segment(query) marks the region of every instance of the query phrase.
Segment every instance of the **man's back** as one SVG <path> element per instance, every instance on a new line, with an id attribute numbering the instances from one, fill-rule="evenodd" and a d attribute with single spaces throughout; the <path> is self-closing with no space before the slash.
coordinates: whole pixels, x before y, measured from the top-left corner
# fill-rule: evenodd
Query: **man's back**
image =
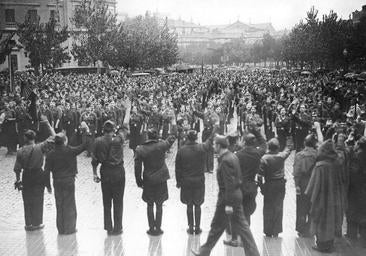
<path id="1" fill-rule="evenodd" d="M 293 173 L 295 181 L 295 185 L 301 188 L 301 192 L 305 190 L 311 175 L 313 169 L 315 165 L 316 161 L 317 150 L 313 148 L 309 147 L 306 147 L 306 148 L 299 152 L 295 155 Z"/>
<path id="2" fill-rule="evenodd" d="M 249 179 L 250 180 L 254 179 L 259 170 L 260 160 L 263 154 L 257 148 L 253 147 L 246 147 L 236 153 L 237 158 L 238 157 L 240 164 L 243 180 L 245 179 Z"/>
<path id="3" fill-rule="evenodd" d="M 169 149 L 171 145 L 166 141 L 153 140 L 149 140 L 144 143 L 136 148 L 136 157 L 137 157 L 143 161 L 144 165 L 144 172 L 153 172 L 160 169 L 161 168 L 166 167 L 167 169 L 165 162 L 165 154 L 168 149 Z"/>
<path id="4" fill-rule="evenodd" d="M 122 137 L 118 135 L 118 136 L 113 137 L 109 135 L 105 135 L 96 139 L 93 152 L 93 161 L 96 161 L 102 164 L 102 169 L 110 167 L 123 167 L 123 145 L 124 141 Z"/>
<path id="5" fill-rule="evenodd" d="M 78 154 L 82 153 L 87 143 L 83 143 L 77 147 L 73 147 L 64 145 L 56 145 L 54 150 L 48 153 L 46 159 L 45 170 L 53 173 L 53 178 L 61 178 L 73 176 L 77 175 L 77 158 L 76 158 Z"/>
<path id="6" fill-rule="evenodd" d="M 204 144 L 200 144 L 196 142 L 188 142 L 177 151 L 176 165 L 176 169 L 179 169 L 181 174 L 183 177 L 188 176 L 199 176 L 204 174 L 205 162 L 206 153 L 209 147 Z"/>

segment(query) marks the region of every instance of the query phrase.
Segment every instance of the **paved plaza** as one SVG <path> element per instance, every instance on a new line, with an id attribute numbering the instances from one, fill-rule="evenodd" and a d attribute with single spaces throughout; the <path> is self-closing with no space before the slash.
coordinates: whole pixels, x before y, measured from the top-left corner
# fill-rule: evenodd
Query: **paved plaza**
<path id="1" fill-rule="evenodd" d="M 125 145 L 126 187 L 124 201 L 123 232 L 122 236 L 108 236 L 103 229 L 103 218 L 102 197 L 100 185 L 93 182 L 92 175 L 91 159 L 82 154 L 78 159 L 79 173 L 76 182 L 76 195 L 78 215 L 77 226 L 78 231 L 75 235 L 61 236 L 57 233 L 55 218 L 56 216 L 54 194 L 46 194 L 44 208 L 44 230 L 33 232 L 25 232 L 21 193 L 13 189 L 14 178 L 13 167 L 15 156 L 5 156 L 5 149 L 0 150 L 0 255 L 22 256 L 55 255 L 61 256 L 82 255 L 113 255 L 138 256 L 142 255 L 155 256 L 189 256 L 191 248 L 197 249 L 206 239 L 214 211 L 218 191 L 215 174 L 206 174 L 206 195 L 203 207 L 202 220 L 203 233 L 199 236 L 191 236 L 186 233 L 187 224 L 185 206 L 179 201 L 179 191 L 175 186 L 174 162 L 176 150 L 176 143 L 167 157 L 171 178 L 168 182 L 169 190 L 169 200 L 164 204 L 163 223 L 162 228 L 165 233 L 159 237 L 150 237 L 146 234 L 147 226 L 146 207 L 141 198 L 142 189 L 137 188 L 135 183 L 132 151 Z M 287 181 L 283 223 L 284 232 L 277 238 L 265 238 L 262 232 L 263 223 L 262 216 L 263 196 L 259 193 L 257 200 L 258 207 L 254 215 L 251 228 L 262 256 L 298 256 L 323 255 L 312 251 L 313 239 L 298 238 L 294 229 L 295 225 L 295 189 L 291 174 L 294 152 L 286 162 L 286 173 Z M 361 248 L 359 244 L 351 244 L 347 239 L 338 239 L 336 243 L 336 252 L 328 255 L 340 255 L 349 256 L 366 255 L 366 249 Z M 212 251 L 212 256 L 239 256 L 244 255 L 243 249 L 223 246 L 224 235 Z"/>

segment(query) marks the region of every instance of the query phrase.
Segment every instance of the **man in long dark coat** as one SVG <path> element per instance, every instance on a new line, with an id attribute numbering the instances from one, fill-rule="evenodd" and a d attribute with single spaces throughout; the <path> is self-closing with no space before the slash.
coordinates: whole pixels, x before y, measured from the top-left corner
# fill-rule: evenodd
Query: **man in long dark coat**
<path id="1" fill-rule="evenodd" d="M 311 204 L 310 215 L 311 219 L 310 230 L 311 234 L 316 235 L 316 245 L 313 249 L 322 252 L 331 252 L 334 248 L 334 241 L 335 237 L 341 235 L 341 231 L 343 219 L 342 204 L 342 184 L 340 176 L 342 169 L 341 163 L 339 163 L 337 154 L 332 140 L 327 140 L 318 148 L 317 161 L 305 193 L 310 198 Z"/>
<path id="2" fill-rule="evenodd" d="M 197 132 L 194 130 L 189 130 L 187 136 L 187 141 L 178 151 L 176 157 L 176 163 L 175 161 L 177 187 L 182 189 L 180 197 L 182 203 L 187 205 L 188 233 L 191 234 L 200 234 L 201 232 L 200 224 L 201 220 L 201 206 L 204 202 L 205 188 L 205 181 L 204 170 L 205 164 L 204 162 L 206 153 L 212 145 L 213 136 L 211 135 L 204 143 L 200 144 L 196 142 L 197 138 Z"/>
<path id="3" fill-rule="evenodd" d="M 163 202 L 168 199 L 168 193 L 167 180 L 170 178 L 168 169 L 165 160 L 165 155 L 175 141 L 175 136 L 170 136 L 167 140 L 163 141 L 159 140 L 158 130 L 155 128 L 150 128 L 148 131 L 148 140 L 136 148 L 135 157 L 135 175 L 137 186 L 143 189 L 142 199 L 147 203 L 147 212 L 149 228 L 147 233 L 154 236 L 163 234 L 161 228 L 163 211 L 162 206 Z M 154 204 L 156 208 L 156 211 L 154 215 Z M 144 165 L 144 169 L 142 173 L 142 165 Z"/>
<path id="4" fill-rule="evenodd" d="M 198 252 L 192 251 L 193 254 L 197 256 L 209 256 L 213 248 L 225 230 L 229 226 L 228 219 L 228 215 L 230 216 L 232 227 L 241 238 L 243 242 L 246 255 L 254 256 L 258 256 L 260 255 L 246 219 L 243 211 L 242 200 L 242 193 L 240 188 L 241 184 L 241 174 L 239 161 L 235 154 L 228 150 L 228 142 L 226 138 L 222 136 L 217 136 L 215 139 L 215 151 L 219 155 L 218 159 L 217 178 L 219 189 L 218 200 L 216 206 L 216 210 L 211 224 L 211 228 L 206 243 L 201 246 Z"/>

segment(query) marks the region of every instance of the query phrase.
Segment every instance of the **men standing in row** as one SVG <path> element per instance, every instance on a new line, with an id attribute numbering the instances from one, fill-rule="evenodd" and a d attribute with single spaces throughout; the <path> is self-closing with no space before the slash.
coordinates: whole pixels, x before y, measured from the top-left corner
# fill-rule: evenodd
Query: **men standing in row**
<path id="1" fill-rule="evenodd" d="M 24 137 L 25 144 L 22 148 L 18 150 L 15 163 L 14 170 L 16 174 L 16 180 L 15 184 L 16 188 L 21 189 L 24 203 L 25 227 L 26 231 L 31 231 L 43 228 L 43 209 L 44 189 L 45 185 L 50 193 L 51 189 L 49 182 L 49 176 L 45 175 L 42 169 L 44 158 L 44 154 L 50 150 L 53 143 L 53 140 L 47 140 L 41 143 L 35 144 L 36 134 L 32 129 L 25 132 Z M 54 131 L 50 126 L 51 136 L 55 135 Z M 20 179 L 21 171 L 22 173 L 22 179 Z M 48 126 L 51 125 L 47 122 Z"/>
<path id="2" fill-rule="evenodd" d="M 219 188 L 218 200 L 215 213 L 211 224 L 211 228 L 205 244 L 201 246 L 198 252 L 192 251 L 193 254 L 197 256 L 209 256 L 213 248 L 221 236 L 228 225 L 228 219 L 227 215 L 231 215 L 233 232 L 237 233 L 241 238 L 243 242 L 246 255 L 254 256 L 258 256 L 260 255 L 247 221 L 246 222 L 242 204 L 241 180 L 240 165 L 238 158 L 233 153 L 228 150 L 228 142 L 226 138 L 222 136 L 217 136 L 215 139 L 215 150 L 218 155 L 217 179 Z"/>
<path id="3" fill-rule="evenodd" d="M 201 217 L 201 206 L 204 202 L 205 188 L 205 178 L 204 174 L 205 162 L 205 158 L 207 151 L 209 151 L 212 146 L 213 135 L 214 135 L 216 129 L 214 129 L 211 135 L 204 143 L 200 144 L 196 142 L 197 138 L 197 131 L 193 130 L 188 131 L 187 138 L 187 142 L 178 151 L 176 156 L 175 167 L 177 187 L 182 189 L 181 190 L 180 198 L 182 203 L 187 205 L 188 233 L 191 234 L 200 234 L 202 231 L 200 227 Z"/>
<path id="4" fill-rule="evenodd" d="M 164 233 L 161 229 L 163 211 L 162 206 L 163 202 L 168 199 L 168 193 L 167 180 L 170 178 L 168 168 L 165 162 L 165 155 L 175 141 L 175 136 L 169 136 L 167 140 L 160 142 L 157 128 L 150 128 L 148 131 L 148 140 L 136 148 L 135 155 L 135 175 L 137 186 L 143 189 L 142 199 L 147 203 L 147 212 L 149 228 L 147 232 L 150 235 L 156 236 Z M 156 211 L 154 215 L 154 204 L 156 208 Z M 144 169 L 142 173 L 142 165 L 144 165 Z"/>

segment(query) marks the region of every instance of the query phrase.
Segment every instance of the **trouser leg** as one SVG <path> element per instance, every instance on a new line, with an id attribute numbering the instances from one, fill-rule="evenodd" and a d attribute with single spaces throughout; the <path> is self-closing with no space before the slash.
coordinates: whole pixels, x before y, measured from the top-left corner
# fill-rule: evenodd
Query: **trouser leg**
<path id="1" fill-rule="evenodd" d="M 124 177 L 122 181 L 115 184 L 114 183 L 113 199 L 114 219 L 114 229 L 115 231 L 119 231 L 122 230 L 122 226 L 123 208 L 123 201 L 125 184 L 125 180 Z"/>
<path id="2" fill-rule="evenodd" d="M 246 194 L 248 195 L 243 196 L 243 207 L 245 216 L 248 223 L 250 226 L 251 219 L 251 215 L 255 212 L 256 206 L 256 198 L 257 192 L 253 192 L 255 193 Z"/>
<path id="3" fill-rule="evenodd" d="M 348 220 L 347 223 L 347 236 L 352 239 L 357 239 L 358 233 L 358 223 L 354 222 L 355 221 Z"/>
<path id="4" fill-rule="evenodd" d="M 301 195 L 297 195 L 296 200 L 296 231 L 297 231 L 303 234 L 308 234 L 309 232 L 309 221 L 310 202 L 307 196 L 306 196 L 302 194 Z"/>
<path id="5" fill-rule="evenodd" d="M 265 192 L 264 196 L 263 213 L 263 228 L 264 234 L 271 236 L 272 235 L 272 225 L 273 217 L 274 207 L 272 204 L 271 200 L 267 194 Z"/>
<path id="6" fill-rule="evenodd" d="M 188 204 L 187 207 L 187 219 L 189 228 L 193 228 L 194 224 L 193 215 L 193 206 L 192 204 Z"/>
<path id="7" fill-rule="evenodd" d="M 111 191 L 111 187 L 110 189 L 111 184 L 108 182 L 103 182 L 103 180 L 101 185 L 102 187 L 103 200 L 104 214 L 104 229 L 108 231 L 112 231 L 113 229 L 111 215 L 112 196 Z"/>
<path id="8" fill-rule="evenodd" d="M 35 226 L 41 225 L 43 222 L 43 212 L 44 192 L 44 186 L 42 185 L 38 185 L 33 187 L 31 212 L 32 218 L 32 225 Z"/>
<path id="9" fill-rule="evenodd" d="M 64 194 L 64 204 L 62 208 L 63 212 L 63 222 L 64 232 L 67 233 L 71 233 L 75 232 L 76 228 L 77 212 L 76 208 L 75 195 L 75 186 L 74 181 L 69 181 L 65 187 Z"/>
<path id="10" fill-rule="evenodd" d="M 366 225 L 364 224 L 362 225 L 360 225 L 359 230 L 359 231 L 361 238 L 362 246 L 365 247 L 366 247 Z"/>
<path id="11" fill-rule="evenodd" d="M 195 221 L 195 225 L 196 229 L 199 228 L 200 228 L 201 216 L 201 209 L 200 205 L 195 205 L 194 210 Z"/>
<path id="12" fill-rule="evenodd" d="M 28 226 L 32 225 L 32 221 L 31 202 L 31 191 L 29 187 L 24 187 L 22 191 L 23 203 L 24 207 L 24 211 L 25 225 Z"/>
<path id="13" fill-rule="evenodd" d="M 241 238 L 244 246 L 245 254 L 246 255 L 254 256 L 258 256 L 260 255 L 258 249 L 251 231 L 248 223 L 245 218 L 242 206 L 238 206 L 234 206 L 234 212 L 232 217 L 233 225 L 234 226 L 236 231 Z"/>
<path id="14" fill-rule="evenodd" d="M 154 222 L 155 224 L 154 217 L 154 207 L 153 203 L 148 203 L 147 206 L 147 211 L 148 223 L 149 227 L 151 230 L 154 229 Z"/>
<path id="15" fill-rule="evenodd" d="M 163 213 L 162 204 L 156 204 L 156 214 L 155 225 L 156 229 L 160 229 L 161 227 L 162 221 L 162 217 Z"/>
<path id="16" fill-rule="evenodd" d="M 57 182 L 54 182 L 54 192 L 56 204 L 56 225 L 59 233 L 62 234 L 66 231 L 64 231 L 63 220 L 64 219 L 63 214 L 64 212 L 62 208 L 63 208 L 63 193 L 61 185 L 57 184 Z"/>
<path id="17" fill-rule="evenodd" d="M 213 219 L 211 223 L 211 228 L 208 235 L 207 240 L 205 244 L 201 246 L 200 251 L 202 255 L 210 255 L 210 253 L 213 248 L 223 233 L 227 225 L 227 220 L 225 212 L 225 206 L 223 205 L 217 205 L 215 213 Z"/>

